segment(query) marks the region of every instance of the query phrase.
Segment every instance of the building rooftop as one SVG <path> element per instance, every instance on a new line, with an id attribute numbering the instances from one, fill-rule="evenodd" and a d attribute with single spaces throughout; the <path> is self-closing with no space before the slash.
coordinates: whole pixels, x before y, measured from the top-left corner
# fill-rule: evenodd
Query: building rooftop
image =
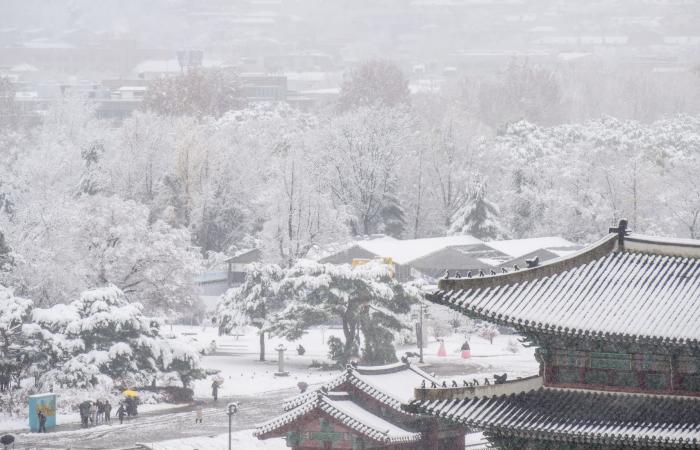
<path id="1" fill-rule="evenodd" d="M 567 389 L 541 388 L 516 394 L 452 399 L 416 400 L 405 408 L 413 413 L 424 413 L 448 419 L 466 426 L 480 429 L 497 438 L 505 431 L 506 440 L 515 433 L 520 436 L 587 445 L 598 444 L 609 446 L 641 446 L 657 448 L 700 448 L 700 399 L 645 395 L 608 393 Z"/>
<path id="2" fill-rule="evenodd" d="M 259 439 L 264 439 L 281 430 L 288 425 L 305 418 L 316 412 L 320 412 L 372 440 L 383 444 L 416 442 L 421 439 L 421 433 L 408 431 L 367 410 L 361 405 L 355 402 L 347 392 L 327 392 L 317 391 L 309 401 L 257 427 L 254 433 Z"/>
<path id="3" fill-rule="evenodd" d="M 387 239 L 377 239 L 357 242 L 358 246 L 366 250 L 379 256 L 390 257 L 398 264 L 406 264 L 414 260 L 439 250 L 447 247 L 480 244 L 482 241 L 470 235 L 462 235 L 460 236 L 453 236 L 429 238 L 404 240 L 399 240 L 391 238 Z"/>
<path id="4" fill-rule="evenodd" d="M 632 341 L 644 340 L 671 345 L 700 345 L 700 241 L 669 239 L 632 235 L 622 237 L 617 234 L 611 234 L 596 243 L 570 255 L 550 260 L 531 268 L 503 269 L 504 273 L 466 278 L 440 279 L 438 290 L 429 296 L 432 301 L 446 305 L 467 315 L 513 327 L 522 332 L 557 334 L 582 337 Z"/>
<path id="5" fill-rule="evenodd" d="M 435 378 L 413 365 L 400 363 L 381 366 L 348 366 L 344 372 L 339 376 L 319 387 L 319 389 L 333 390 L 341 388 L 346 389 L 351 386 L 373 397 L 382 403 L 401 412 L 401 404 L 410 402 L 414 397 L 414 388 L 421 385 L 422 381 L 435 382 Z M 299 395 L 284 402 L 283 409 L 289 411 L 303 404 L 316 396 L 315 389 Z"/>

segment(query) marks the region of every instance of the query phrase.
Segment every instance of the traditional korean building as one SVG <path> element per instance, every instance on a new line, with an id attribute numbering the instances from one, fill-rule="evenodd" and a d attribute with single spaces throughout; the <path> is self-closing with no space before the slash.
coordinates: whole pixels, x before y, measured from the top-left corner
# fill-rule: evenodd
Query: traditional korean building
<path id="1" fill-rule="evenodd" d="M 295 450 L 330 449 L 443 450 L 463 450 L 465 445 L 464 437 L 465 429 L 460 425 L 430 416 L 405 411 L 401 406 L 412 401 L 416 386 L 431 385 L 437 382 L 433 377 L 407 362 L 375 367 L 350 366 L 339 376 L 316 390 L 306 392 L 284 402 L 283 407 L 285 413 L 261 425 L 256 429 L 255 434 L 259 439 L 284 437 L 288 446 Z"/>
<path id="2" fill-rule="evenodd" d="M 416 399 L 405 407 L 407 411 L 445 418 L 463 426 L 482 430 L 493 445 L 503 449 L 545 449 L 700 448 L 700 241 L 657 238 L 628 234 L 624 220 L 611 234 L 577 253 L 525 269 L 521 268 L 493 276 L 442 279 L 429 300 L 457 310 L 472 318 L 485 320 L 516 329 L 532 344 L 538 346 L 535 355 L 541 367 L 537 376 L 490 386 L 416 389 Z"/>

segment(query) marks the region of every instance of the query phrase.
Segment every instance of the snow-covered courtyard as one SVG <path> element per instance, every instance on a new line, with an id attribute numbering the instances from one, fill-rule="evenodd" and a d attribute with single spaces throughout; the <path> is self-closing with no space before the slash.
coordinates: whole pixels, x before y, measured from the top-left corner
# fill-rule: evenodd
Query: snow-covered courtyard
<path id="1" fill-rule="evenodd" d="M 114 418 L 111 424 L 81 430 L 77 412 L 58 414 L 58 430 L 45 436 L 27 432 L 27 417 L 11 418 L 4 416 L 0 424 L 0 432 L 17 432 L 17 443 L 79 443 L 87 447 L 114 444 L 116 449 L 120 445 L 141 443 L 155 449 L 190 449 L 217 448 L 227 440 L 228 419 L 224 411 L 228 401 L 239 401 L 240 413 L 233 418 L 233 449 L 261 448 L 270 449 L 285 448 L 283 440 L 259 441 L 252 436 L 252 427 L 281 412 L 282 400 L 298 393 L 297 383 L 302 381 L 314 386 L 336 377 L 339 371 L 310 367 L 328 360 L 328 347 L 322 343 L 333 335 L 340 335 L 340 330 L 327 327 L 313 327 L 300 340 L 291 342 L 273 337 L 266 343 L 268 350 L 265 363 L 258 360 L 258 336 L 254 327 L 248 327 L 242 336 L 220 336 L 215 327 L 187 326 L 166 327 L 164 334 L 169 338 L 189 343 L 195 348 L 211 346 L 213 340 L 217 351 L 202 357 L 202 364 L 211 375 L 194 383 L 195 398 L 202 402 L 206 418 L 202 425 L 194 424 L 196 405 L 142 404 L 139 417 L 128 420 L 121 426 Z M 537 371 L 532 349 L 513 345 L 518 336 L 504 335 L 495 336 L 493 344 L 475 335 L 470 338 L 471 358 L 462 360 L 460 349 L 465 339 L 461 333 L 444 337 L 447 356 L 437 356 L 441 343 L 432 338 L 424 350 L 425 369 L 449 380 L 481 378 L 507 372 L 513 377 L 531 375 Z M 275 376 L 278 367 L 276 346 L 285 345 L 285 368 L 290 376 Z M 223 379 L 219 393 L 219 403 L 213 403 L 211 385 L 214 377 Z M 398 347 L 397 354 L 417 350 L 415 345 Z M 298 355 L 296 349 L 300 344 L 305 348 L 304 356 Z"/>

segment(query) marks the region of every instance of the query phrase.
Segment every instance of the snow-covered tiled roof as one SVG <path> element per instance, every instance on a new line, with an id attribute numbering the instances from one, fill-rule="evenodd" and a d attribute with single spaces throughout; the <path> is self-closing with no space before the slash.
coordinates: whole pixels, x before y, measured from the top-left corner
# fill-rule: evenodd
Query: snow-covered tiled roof
<path id="1" fill-rule="evenodd" d="M 419 368 L 410 364 L 396 363 L 383 366 L 360 366 L 356 367 L 350 366 L 339 376 L 324 384 L 318 389 L 324 389 L 329 391 L 341 388 L 347 389 L 352 386 L 386 405 L 403 412 L 401 408 L 401 403 L 407 403 L 414 398 L 414 388 L 419 387 L 424 380 L 430 383 L 437 380 Z M 305 403 L 316 396 L 316 391 L 308 391 L 284 402 L 283 409 L 288 411 Z"/>
<path id="2" fill-rule="evenodd" d="M 408 431 L 365 409 L 357 403 L 345 392 L 326 392 L 316 391 L 313 398 L 299 407 L 292 410 L 257 427 L 254 433 L 258 438 L 265 439 L 268 435 L 285 426 L 302 418 L 313 411 L 321 411 L 345 426 L 377 442 L 388 444 L 393 443 L 402 443 L 415 442 L 421 440 L 421 433 Z"/>
<path id="3" fill-rule="evenodd" d="M 453 236 L 406 240 L 386 239 L 377 239 L 357 242 L 358 246 L 381 257 L 391 257 L 397 264 L 406 264 L 414 260 L 447 247 L 473 245 L 482 243 L 482 241 L 470 235 L 461 235 L 459 236 Z"/>
<path id="4" fill-rule="evenodd" d="M 553 248 L 565 249 L 566 248 L 575 247 L 574 243 L 560 237 L 539 237 L 537 238 L 531 238 L 485 242 L 488 246 L 514 258 L 519 257 L 537 250 Z"/>
<path id="5" fill-rule="evenodd" d="M 525 331 L 627 340 L 647 339 L 671 344 L 700 343 L 700 241 L 679 241 L 631 235 L 624 238 L 621 244 L 617 234 L 612 234 L 593 245 L 566 257 L 551 260 L 530 269 L 513 270 L 493 276 L 441 280 L 438 291 L 429 296 L 431 300 L 476 317 L 507 325 Z"/>
<path id="6" fill-rule="evenodd" d="M 627 394 L 617 394 L 546 388 L 541 388 L 516 395 L 421 401 L 415 401 L 406 407 L 415 413 L 423 413 L 449 419 L 455 422 L 490 433 L 495 436 L 504 435 L 508 436 L 525 434 L 547 440 L 588 445 L 601 444 L 618 447 L 681 448 L 700 448 L 700 399 Z"/>

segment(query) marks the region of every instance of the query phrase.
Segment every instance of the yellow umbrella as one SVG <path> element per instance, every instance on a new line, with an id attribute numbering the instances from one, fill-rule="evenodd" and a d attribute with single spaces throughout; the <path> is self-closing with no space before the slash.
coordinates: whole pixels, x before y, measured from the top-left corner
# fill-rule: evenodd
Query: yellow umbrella
<path id="1" fill-rule="evenodd" d="M 128 390 L 123 391 L 123 395 L 127 397 L 136 397 L 138 396 L 138 392 L 135 392 L 137 391 L 126 389 Z"/>

